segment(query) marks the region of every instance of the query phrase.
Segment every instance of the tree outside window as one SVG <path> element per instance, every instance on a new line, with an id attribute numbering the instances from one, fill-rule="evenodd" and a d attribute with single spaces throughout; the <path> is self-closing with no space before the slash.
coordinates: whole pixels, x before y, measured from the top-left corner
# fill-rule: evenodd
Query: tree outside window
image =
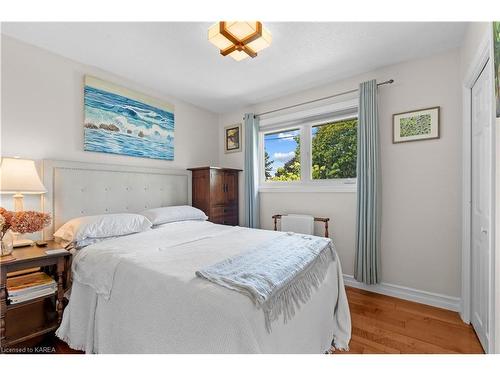
<path id="1" fill-rule="evenodd" d="M 312 179 L 325 179 L 352 178 L 356 178 L 357 142 L 357 119 L 355 118 L 312 127 Z"/>
<path id="2" fill-rule="evenodd" d="M 311 179 L 316 180 L 356 178 L 357 130 L 357 118 L 343 120 L 327 123 L 311 127 Z M 301 141 L 299 128 L 284 131 L 264 134 L 264 164 L 266 181 L 296 181 L 301 180 Z"/>

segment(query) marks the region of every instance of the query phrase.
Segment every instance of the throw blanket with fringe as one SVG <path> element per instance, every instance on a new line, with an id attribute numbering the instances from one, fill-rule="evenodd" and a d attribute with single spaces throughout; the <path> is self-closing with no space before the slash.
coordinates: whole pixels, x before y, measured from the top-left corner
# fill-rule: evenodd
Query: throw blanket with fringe
<path id="1" fill-rule="evenodd" d="M 277 320 L 282 314 L 285 323 L 294 316 L 296 308 L 308 301 L 313 289 L 317 289 L 324 279 L 326 275 L 330 261 L 334 260 L 335 252 L 331 239 L 291 233 L 286 233 L 279 237 L 235 256 L 196 272 L 196 275 L 222 286 L 239 292 L 249 297 L 265 314 L 266 331 L 271 332 L 271 322 Z"/>

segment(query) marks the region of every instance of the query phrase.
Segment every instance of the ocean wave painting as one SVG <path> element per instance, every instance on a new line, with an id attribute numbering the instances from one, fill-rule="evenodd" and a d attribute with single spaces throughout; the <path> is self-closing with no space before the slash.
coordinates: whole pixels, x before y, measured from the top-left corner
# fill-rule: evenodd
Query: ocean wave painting
<path id="1" fill-rule="evenodd" d="M 157 159 L 174 160 L 174 111 L 172 106 L 155 99 L 86 75 L 84 91 L 84 109 L 85 113 L 84 128 L 84 151 L 102 152 Z"/>

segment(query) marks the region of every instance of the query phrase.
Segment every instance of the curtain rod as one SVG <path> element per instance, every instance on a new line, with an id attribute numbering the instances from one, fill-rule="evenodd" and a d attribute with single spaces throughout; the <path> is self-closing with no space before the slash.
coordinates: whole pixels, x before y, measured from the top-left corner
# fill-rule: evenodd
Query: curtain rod
<path id="1" fill-rule="evenodd" d="M 339 96 L 359 91 L 359 89 L 354 89 L 328 96 L 308 101 L 288 106 L 269 111 L 260 113 L 253 116 L 258 117 L 269 114 L 284 110 L 289 109 L 308 104 L 333 98 Z M 395 81 L 392 79 L 385 81 L 377 84 L 377 86 L 385 85 L 387 84 L 391 84 Z"/>

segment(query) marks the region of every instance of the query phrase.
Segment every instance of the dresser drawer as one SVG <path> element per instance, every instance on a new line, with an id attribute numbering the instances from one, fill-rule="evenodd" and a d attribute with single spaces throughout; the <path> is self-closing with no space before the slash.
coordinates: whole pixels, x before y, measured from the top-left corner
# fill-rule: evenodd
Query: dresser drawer
<path id="1" fill-rule="evenodd" d="M 226 206 L 215 206 L 210 208 L 209 220 L 214 223 L 219 224 L 234 225 L 238 225 L 238 212 L 236 207 L 232 206 L 228 207 Z"/>
<path id="2" fill-rule="evenodd" d="M 227 225 L 231 225 L 233 226 L 238 225 L 238 216 L 236 213 L 232 213 L 234 214 L 224 216 L 223 224 Z"/>
<path id="3" fill-rule="evenodd" d="M 224 218 L 224 207 L 222 206 L 218 206 L 216 207 L 212 207 L 210 208 L 209 221 L 210 221 L 217 224 L 223 224 Z"/>

